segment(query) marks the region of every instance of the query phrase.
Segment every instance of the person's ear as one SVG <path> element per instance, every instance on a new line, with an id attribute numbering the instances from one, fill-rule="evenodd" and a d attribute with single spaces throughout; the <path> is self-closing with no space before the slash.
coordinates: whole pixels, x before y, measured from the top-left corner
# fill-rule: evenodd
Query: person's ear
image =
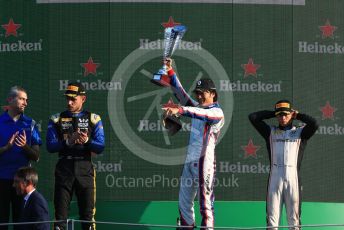
<path id="1" fill-rule="evenodd" d="M 82 96 L 82 102 L 85 102 L 86 100 L 86 96 Z"/>

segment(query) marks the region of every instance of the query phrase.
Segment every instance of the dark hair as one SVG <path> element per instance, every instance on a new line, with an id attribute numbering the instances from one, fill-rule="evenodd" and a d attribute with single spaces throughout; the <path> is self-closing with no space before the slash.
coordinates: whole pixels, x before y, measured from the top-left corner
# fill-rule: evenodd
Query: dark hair
<path id="1" fill-rule="evenodd" d="M 31 167 L 22 167 L 18 169 L 15 175 L 18 179 L 20 179 L 26 184 L 31 183 L 35 188 L 38 182 L 38 175 L 35 169 Z"/>
<path id="2" fill-rule="evenodd" d="M 214 93 L 215 97 L 214 95 L 213 101 L 216 102 L 217 102 L 218 95 L 216 90 L 210 89 L 209 91 L 210 93 Z"/>

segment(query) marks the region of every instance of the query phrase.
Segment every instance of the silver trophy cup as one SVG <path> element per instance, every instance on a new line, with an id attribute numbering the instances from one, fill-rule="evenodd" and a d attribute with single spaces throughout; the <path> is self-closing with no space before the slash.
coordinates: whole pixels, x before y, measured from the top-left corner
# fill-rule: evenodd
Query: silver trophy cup
<path id="1" fill-rule="evenodd" d="M 167 58 L 171 58 L 172 55 L 180 43 L 182 38 L 186 31 L 186 27 L 182 25 L 177 25 L 177 26 L 165 28 L 164 35 L 164 46 L 163 61 Z M 153 75 L 153 79 L 150 81 L 160 86 L 170 86 L 170 81 L 168 76 L 167 69 L 166 65 L 163 65 L 161 69 L 156 73 Z"/>

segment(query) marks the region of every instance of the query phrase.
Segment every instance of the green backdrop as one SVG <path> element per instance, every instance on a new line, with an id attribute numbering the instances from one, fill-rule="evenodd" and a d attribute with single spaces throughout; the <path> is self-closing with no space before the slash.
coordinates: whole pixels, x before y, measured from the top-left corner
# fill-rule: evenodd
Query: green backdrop
<path id="1" fill-rule="evenodd" d="M 175 67 L 182 82 L 187 90 L 192 89 L 196 80 L 205 76 L 213 78 L 219 92 L 219 100 L 225 112 L 226 122 L 220 141 L 216 148 L 217 162 L 217 181 L 215 191 L 217 201 L 264 201 L 269 168 L 267 152 L 264 141 L 248 122 L 247 116 L 251 112 L 263 109 L 271 109 L 277 100 L 288 97 L 293 103 L 295 108 L 316 118 L 321 126 L 308 144 L 302 166 L 303 200 L 315 202 L 344 202 L 343 149 L 343 73 L 344 2 L 339 0 L 273 1 L 224 1 L 220 3 L 157 3 L 125 1 L 84 2 L 78 1 L 63 3 L 56 1 L 28 1 L 12 0 L 0 2 L 0 68 L 1 74 L 0 95 L 4 106 L 7 92 L 11 86 L 20 84 L 29 91 L 29 105 L 26 113 L 38 122 L 44 143 L 49 115 L 65 110 L 63 92 L 69 81 L 80 80 L 88 90 L 86 109 L 101 115 L 106 133 L 106 147 L 104 153 L 93 160 L 97 170 L 97 201 L 140 200 L 177 200 L 180 175 L 190 129 L 189 120 L 183 119 L 183 130 L 171 138 L 162 128 L 160 123 L 161 105 L 173 96 L 169 89 L 160 88 L 148 82 L 151 75 L 161 67 L 163 30 L 163 23 L 172 22 L 186 25 L 188 30 L 174 56 Z M 54 170 L 57 159 L 56 154 L 49 154 L 43 144 L 39 163 L 35 164 L 40 174 L 39 190 L 52 201 Z"/>

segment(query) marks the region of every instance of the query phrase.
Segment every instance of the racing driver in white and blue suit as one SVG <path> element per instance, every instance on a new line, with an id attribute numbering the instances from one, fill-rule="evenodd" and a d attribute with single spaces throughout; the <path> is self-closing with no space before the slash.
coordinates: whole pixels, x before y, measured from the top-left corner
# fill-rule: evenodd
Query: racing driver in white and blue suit
<path id="1" fill-rule="evenodd" d="M 197 101 L 193 100 L 186 92 L 182 86 L 177 76 L 171 67 L 171 58 L 164 61 L 168 68 L 168 75 L 170 78 L 170 85 L 176 97 L 182 105 L 177 108 L 173 107 L 165 107 L 167 115 L 178 115 L 192 118 L 192 123 L 190 136 L 186 159 L 183 169 L 181 180 L 179 195 L 179 206 L 180 218 L 182 227 L 179 229 L 191 229 L 195 226 L 194 199 L 198 195 L 200 206 L 200 211 L 202 218 L 201 226 L 208 227 L 207 229 L 214 227 L 214 193 L 213 188 L 215 177 L 216 166 L 215 153 L 215 146 L 221 130 L 224 124 L 224 114 L 217 101 L 217 94 L 215 86 L 211 79 L 202 79 L 198 81 L 194 91 Z"/>

